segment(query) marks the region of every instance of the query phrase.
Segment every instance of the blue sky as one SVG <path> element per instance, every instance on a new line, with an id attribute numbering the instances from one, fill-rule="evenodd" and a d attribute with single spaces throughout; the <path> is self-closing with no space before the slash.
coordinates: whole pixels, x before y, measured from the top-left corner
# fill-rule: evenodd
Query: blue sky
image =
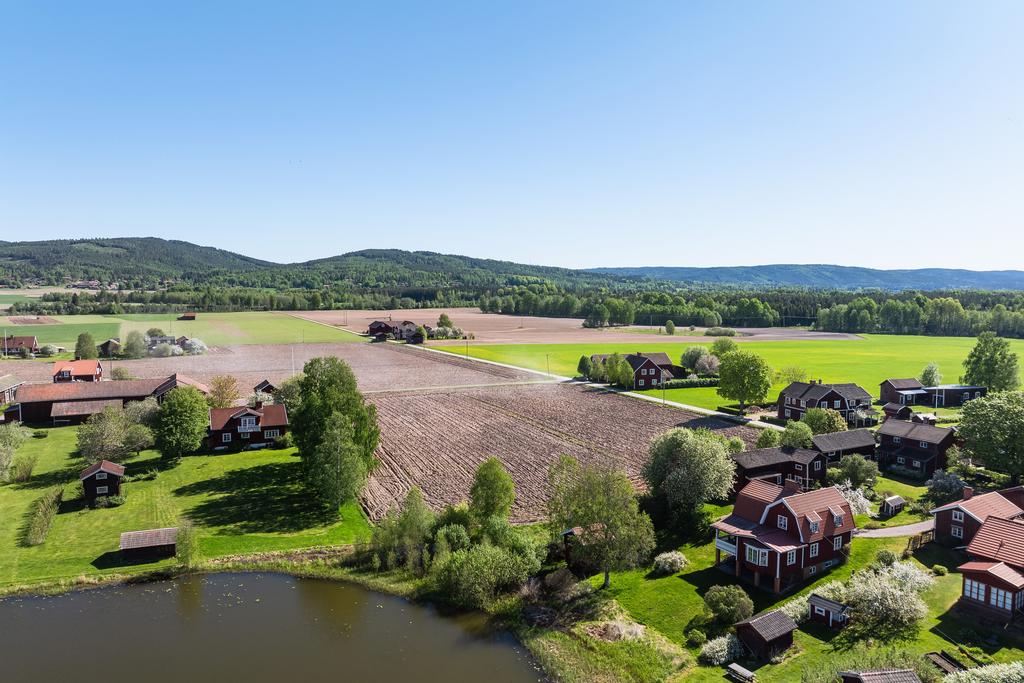
<path id="1" fill-rule="evenodd" d="M 625 265 L 731 265 L 786 262 L 901 267 L 1021 268 L 1024 225 L 1024 2 L 874 2 L 699 2 L 231 3 L 55 3 L 0 0 L 0 224 L 7 239 L 155 235 L 226 248 L 274 261 L 296 261 L 373 247 L 419 249 L 573 267 Z"/>

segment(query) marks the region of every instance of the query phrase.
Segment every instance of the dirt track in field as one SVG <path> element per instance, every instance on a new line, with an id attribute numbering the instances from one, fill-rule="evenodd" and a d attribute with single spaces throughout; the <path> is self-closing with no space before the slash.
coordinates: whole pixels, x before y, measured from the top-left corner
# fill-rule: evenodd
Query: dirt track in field
<path id="1" fill-rule="evenodd" d="M 388 311 L 359 310 L 345 311 L 309 311 L 297 313 L 299 317 L 341 327 L 357 333 L 364 333 L 370 323 L 376 320 L 395 321 L 410 320 L 418 324 L 435 325 L 441 313 L 447 313 L 455 325 L 475 335 L 474 343 L 607 343 L 618 342 L 644 344 L 710 342 L 714 339 L 703 336 L 703 329 L 698 329 L 696 334 L 687 334 L 688 328 L 678 328 L 674 336 L 628 332 L 621 329 L 588 329 L 581 326 L 582 320 L 574 318 L 553 318 L 486 314 L 475 308 L 436 309 L 403 309 Z M 840 333 L 818 332 L 786 328 L 744 328 L 739 330 L 744 336 L 735 337 L 737 341 L 775 341 L 859 339 L 856 335 Z M 459 342 L 433 341 L 431 345 L 459 344 Z"/>

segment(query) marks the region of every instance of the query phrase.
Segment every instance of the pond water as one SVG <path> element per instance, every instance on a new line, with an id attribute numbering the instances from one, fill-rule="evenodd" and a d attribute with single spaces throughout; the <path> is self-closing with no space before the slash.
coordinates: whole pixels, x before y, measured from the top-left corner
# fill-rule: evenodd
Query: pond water
<path id="1" fill-rule="evenodd" d="M 220 681 L 372 681 L 526 683 L 546 680 L 534 662 L 511 634 L 489 630 L 481 614 L 446 616 L 434 609 L 344 583 L 293 578 L 285 575 L 248 573 L 193 576 L 164 582 L 82 591 L 55 597 L 17 597 L 0 600 L 0 660 L 3 664 L 3 681 L 155 682 Z"/>

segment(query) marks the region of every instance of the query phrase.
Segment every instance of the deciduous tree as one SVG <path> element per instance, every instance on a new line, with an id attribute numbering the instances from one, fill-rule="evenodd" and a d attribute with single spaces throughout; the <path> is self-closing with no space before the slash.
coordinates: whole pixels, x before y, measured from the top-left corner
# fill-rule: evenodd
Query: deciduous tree
<path id="1" fill-rule="evenodd" d="M 964 361 L 964 375 L 962 380 L 965 384 L 988 387 L 992 391 L 1008 391 L 1016 389 L 1019 385 L 1018 368 L 1018 356 L 1010 350 L 1009 342 L 1005 339 L 996 336 L 994 332 L 982 332 L 978 337 L 976 344 Z"/>
<path id="2" fill-rule="evenodd" d="M 134 359 L 143 358 L 147 352 L 147 343 L 142 333 L 136 330 L 128 332 L 123 349 L 123 353 L 126 357 Z"/>
<path id="3" fill-rule="evenodd" d="M 965 441 L 965 450 L 987 467 L 1010 475 L 1015 483 L 1019 482 L 1024 471 L 1024 392 L 1013 391 L 990 394 L 967 402 L 962 409 L 959 434 Z"/>
<path id="4" fill-rule="evenodd" d="M 727 337 L 720 337 L 713 342 L 710 349 L 710 353 L 721 359 L 727 354 L 736 351 L 738 348 L 737 344 L 731 339 Z"/>
<path id="5" fill-rule="evenodd" d="M 724 398 L 737 401 L 742 409 L 748 404 L 762 402 L 767 396 L 772 384 L 772 371 L 765 360 L 756 354 L 748 351 L 733 351 L 719 356 L 720 362 L 718 371 L 719 379 L 718 394 Z"/>
<path id="6" fill-rule="evenodd" d="M 781 436 L 781 445 L 786 447 L 795 448 L 811 448 L 813 433 L 810 427 L 806 423 L 790 420 L 787 424 Z"/>
<path id="7" fill-rule="evenodd" d="M 697 515 L 706 502 L 725 499 L 731 491 L 735 474 L 735 464 L 723 439 L 706 430 L 694 430 L 676 427 L 660 435 L 651 442 L 648 459 L 643 468 L 643 476 L 652 494 L 664 500 L 677 522 L 690 519 Z"/>
<path id="8" fill-rule="evenodd" d="M 942 380 L 942 376 L 940 372 L 938 364 L 934 362 L 930 362 L 923 369 L 919 379 L 923 385 L 928 387 L 941 385 Z"/>
<path id="9" fill-rule="evenodd" d="M 811 429 L 814 435 L 831 433 L 843 431 L 847 431 L 848 427 L 846 420 L 838 411 L 828 408 L 811 408 L 806 411 L 800 420 L 808 425 Z"/>
<path id="10" fill-rule="evenodd" d="M 702 346 L 690 346 L 682 353 L 680 362 L 681 366 L 689 370 L 695 370 L 699 360 L 710 353 L 706 347 Z"/>
<path id="11" fill-rule="evenodd" d="M 781 432 L 777 430 L 769 428 L 766 428 L 761 430 L 756 442 L 756 449 L 777 447 L 781 445 Z"/>
<path id="12" fill-rule="evenodd" d="M 83 332 L 78 335 L 75 350 L 75 359 L 96 359 L 98 355 L 97 347 L 93 337 L 89 332 Z"/>
<path id="13" fill-rule="evenodd" d="M 209 393 L 207 396 L 207 402 L 211 408 L 225 408 L 233 406 L 241 397 L 241 393 L 236 378 L 230 375 L 217 375 L 210 380 Z"/>
<path id="14" fill-rule="evenodd" d="M 492 457 L 486 460 L 477 468 L 473 484 L 470 491 L 470 502 L 469 509 L 475 521 L 480 524 L 494 517 L 507 520 L 515 499 L 515 486 L 513 481 L 501 461 L 496 458 Z"/>
<path id="15" fill-rule="evenodd" d="M 206 434 L 209 423 L 209 409 L 204 396 L 199 390 L 192 387 L 178 387 L 167 393 L 162 404 L 154 433 L 156 445 L 164 458 L 173 460 L 194 452 L 199 449 Z"/>
<path id="16" fill-rule="evenodd" d="M 668 320 L 665 324 L 665 330 L 667 335 L 674 335 L 676 327 L 672 320 Z"/>

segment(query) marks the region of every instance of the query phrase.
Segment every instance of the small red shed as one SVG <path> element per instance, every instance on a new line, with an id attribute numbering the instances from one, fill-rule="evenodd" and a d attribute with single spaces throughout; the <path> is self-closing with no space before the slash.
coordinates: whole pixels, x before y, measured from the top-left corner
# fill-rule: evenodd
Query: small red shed
<path id="1" fill-rule="evenodd" d="M 98 497 L 120 495 L 121 491 L 121 484 L 125 471 L 124 466 L 106 460 L 102 460 L 84 469 L 80 474 L 80 480 L 83 485 L 86 503 L 92 504 Z"/>
<path id="2" fill-rule="evenodd" d="M 810 619 L 827 625 L 832 628 L 841 629 L 847 625 L 849 616 L 849 607 L 842 603 L 827 599 L 812 592 L 808 599 Z"/>

